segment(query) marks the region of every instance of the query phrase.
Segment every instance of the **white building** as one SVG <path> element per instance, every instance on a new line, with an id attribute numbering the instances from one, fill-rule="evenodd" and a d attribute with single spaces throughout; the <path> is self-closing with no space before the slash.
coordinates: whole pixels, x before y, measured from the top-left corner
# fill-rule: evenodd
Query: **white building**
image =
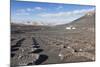
<path id="1" fill-rule="evenodd" d="M 69 26 L 65 28 L 68 30 L 73 30 L 77 28 L 73 26 Z"/>

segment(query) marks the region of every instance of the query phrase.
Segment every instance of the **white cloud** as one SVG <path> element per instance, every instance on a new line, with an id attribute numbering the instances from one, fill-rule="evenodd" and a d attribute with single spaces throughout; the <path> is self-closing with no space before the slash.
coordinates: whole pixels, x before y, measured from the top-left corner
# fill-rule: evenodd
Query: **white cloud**
<path id="1" fill-rule="evenodd" d="M 19 9 L 15 12 L 22 12 L 20 13 L 25 12 L 31 12 L 37 10 L 46 10 L 44 8 L 40 7 L 35 7 L 33 8 L 27 8 L 23 9 Z"/>
<path id="2" fill-rule="evenodd" d="M 35 7 L 33 8 L 25 8 L 27 9 L 25 10 L 30 12 L 31 10 L 31 12 L 37 10 L 44 10 L 44 8 L 40 7 Z"/>
<path id="3" fill-rule="evenodd" d="M 92 9 L 88 9 L 76 10 L 72 12 L 74 13 L 86 13 L 90 11 L 93 11 L 95 9 L 93 8 Z"/>
<path id="4" fill-rule="evenodd" d="M 44 8 L 40 7 L 36 7 L 33 9 L 38 10 L 44 10 Z"/>
<path id="5" fill-rule="evenodd" d="M 56 8 L 58 9 L 58 10 L 63 8 L 63 6 L 60 6 Z"/>
<path id="6" fill-rule="evenodd" d="M 35 10 L 31 8 L 26 8 L 26 11 L 30 11 L 28 12 L 33 11 Z"/>
<path id="7" fill-rule="evenodd" d="M 23 16 L 27 15 L 28 17 L 29 13 L 25 12 L 21 13 L 23 12 L 18 12 L 14 15 L 19 16 Z"/>
<path id="8" fill-rule="evenodd" d="M 17 12 L 25 12 L 25 9 L 18 9 Z"/>
<path id="9" fill-rule="evenodd" d="M 76 14 L 80 14 L 83 13 L 81 14 L 88 12 L 89 11 L 93 11 L 95 9 L 83 9 L 79 10 L 76 10 L 68 12 L 70 11 L 66 12 L 62 12 L 54 13 L 46 13 L 40 14 L 37 16 L 46 17 L 56 17 L 67 16 Z"/>
<path id="10" fill-rule="evenodd" d="M 49 13 L 41 14 L 38 16 L 45 17 L 55 17 L 64 16 L 65 14 L 65 12 L 60 12 L 58 13 Z"/>
<path id="11" fill-rule="evenodd" d="M 30 12 L 37 10 L 44 10 L 44 8 L 40 7 L 36 7 L 32 8 L 28 8 L 22 9 L 17 9 L 15 15 L 18 16 L 30 15 Z"/>
<path id="12" fill-rule="evenodd" d="M 37 16 L 44 17 L 59 17 L 69 15 L 72 13 L 70 12 L 59 12 L 57 13 L 46 13 L 40 14 Z"/>

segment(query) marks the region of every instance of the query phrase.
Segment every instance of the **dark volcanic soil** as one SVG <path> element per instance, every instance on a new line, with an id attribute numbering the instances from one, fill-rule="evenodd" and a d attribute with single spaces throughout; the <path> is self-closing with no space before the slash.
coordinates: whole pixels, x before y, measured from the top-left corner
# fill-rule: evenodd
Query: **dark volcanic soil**
<path id="1" fill-rule="evenodd" d="M 46 64 L 63 63 L 80 62 L 90 61 L 94 61 L 95 59 L 95 27 L 94 28 L 95 16 L 93 15 L 91 16 L 85 16 L 81 18 L 76 20 L 69 24 L 61 25 L 52 27 L 44 26 L 37 26 L 23 25 L 11 24 L 11 66 L 28 65 L 35 65 Z M 69 25 L 76 27 L 76 29 L 72 29 L 70 30 L 64 29 L 69 26 L 71 26 Z"/>

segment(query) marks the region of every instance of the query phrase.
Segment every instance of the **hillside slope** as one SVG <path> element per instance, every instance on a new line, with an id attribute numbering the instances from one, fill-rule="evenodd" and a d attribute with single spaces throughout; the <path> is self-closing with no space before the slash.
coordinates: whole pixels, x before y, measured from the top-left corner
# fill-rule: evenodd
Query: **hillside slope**
<path id="1" fill-rule="evenodd" d="M 73 26 L 77 28 L 75 29 L 85 29 L 89 28 L 94 29 L 95 25 L 95 14 L 94 13 L 90 15 L 87 14 L 82 17 L 71 22 L 67 24 L 60 25 L 56 26 L 56 29 L 62 29 L 62 30 L 66 28 L 66 27 Z"/>

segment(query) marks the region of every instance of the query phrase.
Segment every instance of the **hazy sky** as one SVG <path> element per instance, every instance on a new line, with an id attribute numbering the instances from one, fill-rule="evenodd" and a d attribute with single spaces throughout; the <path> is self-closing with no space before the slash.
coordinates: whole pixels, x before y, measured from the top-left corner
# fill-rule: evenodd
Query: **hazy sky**
<path id="1" fill-rule="evenodd" d="M 85 6 L 81 5 L 67 4 L 48 3 L 32 2 L 21 2 L 13 0 L 11 0 L 11 20 L 12 22 L 16 22 L 19 23 L 17 22 L 23 23 L 29 21 L 33 22 L 34 21 L 38 22 L 42 22 L 46 24 L 58 24 L 67 23 L 80 17 L 84 15 L 85 13 L 85 12 L 94 10 L 95 8 L 95 6 L 91 6 L 87 5 L 89 6 L 83 5 Z"/>

